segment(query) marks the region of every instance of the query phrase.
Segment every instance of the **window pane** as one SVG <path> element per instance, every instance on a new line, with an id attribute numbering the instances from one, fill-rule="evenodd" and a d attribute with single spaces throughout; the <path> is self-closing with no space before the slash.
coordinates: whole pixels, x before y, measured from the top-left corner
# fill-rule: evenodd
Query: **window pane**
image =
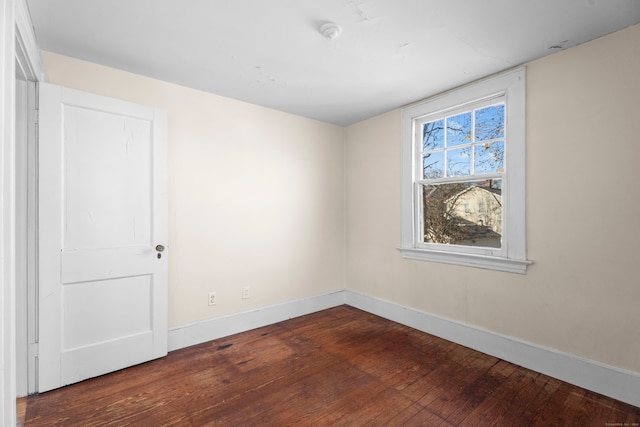
<path id="1" fill-rule="evenodd" d="M 471 151 L 470 147 L 463 147 L 465 148 L 447 150 L 447 176 L 461 176 L 470 174 L 471 156 Z"/>
<path id="2" fill-rule="evenodd" d="M 438 120 L 438 121 L 427 123 L 423 125 L 423 150 L 430 150 L 444 147 L 444 120 Z"/>
<path id="3" fill-rule="evenodd" d="M 431 179 L 444 177 L 444 152 L 436 152 L 423 155 L 423 179 Z"/>
<path id="4" fill-rule="evenodd" d="M 475 133 L 476 131 L 475 142 L 499 138 L 504 138 L 504 104 L 501 104 L 480 109 L 475 111 Z"/>
<path id="5" fill-rule="evenodd" d="M 471 135 L 472 127 L 471 112 L 469 112 L 447 118 L 447 147 L 463 144 L 471 142 Z"/>
<path id="6" fill-rule="evenodd" d="M 432 185 L 423 185 L 423 226 L 425 243 L 433 243 L 500 248 L 502 231 L 502 209 L 501 180 L 486 180 L 473 182 Z"/>
<path id="7" fill-rule="evenodd" d="M 475 146 L 474 167 L 474 171 L 476 174 L 483 173 L 488 173 L 503 172 L 504 152 L 504 141 L 498 141 L 498 142 L 479 144 Z"/>

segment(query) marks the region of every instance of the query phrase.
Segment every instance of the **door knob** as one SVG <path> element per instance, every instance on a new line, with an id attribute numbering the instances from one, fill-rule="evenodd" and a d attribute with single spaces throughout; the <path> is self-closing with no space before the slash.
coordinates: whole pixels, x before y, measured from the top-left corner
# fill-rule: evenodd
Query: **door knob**
<path id="1" fill-rule="evenodd" d="M 160 252 L 164 251 L 165 247 L 163 245 L 159 244 L 160 245 L 157 245 L 155 249 L 156 249 L 156 251 Z"/>

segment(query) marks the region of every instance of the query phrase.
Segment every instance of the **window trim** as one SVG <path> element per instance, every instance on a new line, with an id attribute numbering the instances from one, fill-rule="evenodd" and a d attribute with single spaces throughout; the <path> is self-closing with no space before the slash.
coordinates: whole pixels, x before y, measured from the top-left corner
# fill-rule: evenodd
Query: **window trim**
<path id="1" fill-rule="evenodd" d="M 450 91 L 405 108 L 401 112 L 402 139 L 401 244 L 399 250 L 404 258 L 424 260 L 517 273 L 524 274 L 531 261 L 526 259 L 525 169 L 525 68 L 521 67 Z M 502 248 L 498 251 L 458 245 L 428 244 L 419 241 L 415 230 L 421 228 L 419 223 L 416 194 L 417 145 L 414 140 L 416 121 L 423 121 L 425 116 L 451 111 L 504 95 L 505 103 L 505 124 L 507 139 L 505 153 L 505 168 L 503 186 L 504 201 L 503 214 L 503 235 Z"/>

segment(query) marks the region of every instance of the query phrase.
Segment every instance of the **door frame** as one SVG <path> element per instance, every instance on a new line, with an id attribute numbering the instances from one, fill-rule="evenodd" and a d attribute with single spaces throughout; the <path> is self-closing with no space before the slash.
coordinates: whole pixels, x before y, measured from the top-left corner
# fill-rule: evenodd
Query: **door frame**
<path id="1" fill-rule="evenodd" d="M 17 230 L 22 241 L 15 243 L 25 251 L 15 256 L 18 267 L 24 270 L 18 274 L 22 282 L 16 281 L 16 329 L 16 340 L 17 366 L 22 369 L 16 369 L 16 391 L 18 398 L 37 392 L 36 367 L 37 317 L 37 242 L 38 236 L 37 213 L 37 146 L 36 123 L 37 95 L 36 82 L 47 81 L 41 60 L 40 51 L 37 45 L 27 5 L 25 0 L 16 0 L 16 25 L 16 76 L 29 83 L 21 88 L 16 85 L 16 96 L 21 95 L 25 101 L 26 111 L 16 112 L 16 119 L 25 120 L 26 132 L 22 133 L 22 139 L 15 142 L 27 147 L 16 151 L 16 183 L 20 185 L 15 191 L 27 191 L 26 195 L 16 196 L 27 203 L 16 206 L 16 214 L 28 220 L 17 225 L 26 226 L 26 230 Z"/>
<path id="2" fill-rule="evenodd" d="M 25 0 L 0 0 L 0 65 L 0 130 L 0 158 L 3 167 L 0 177 L 0 198 L 2 205 L 0 212 L 0 235 L 2 243 L 2 258 L 0 264 L 0 305 L 2 312 L 0 319 L 0 367 L 0 425 L 16 425 L 15 400 L 17 396 L 17 381 L 26 381 L 16 373 L 16 354 L 18 337 L 24 340 L 24 332 L 16 330 L 16 315 L 24 315 L 27 311 L 27 301 L 16 301 L 16 272 L 17 264 L 15 218 L 27 212 L 16 212 L 16 193 L 23 190 L 16 188 L 16 175 L 27 173 L 17 166 L 15 154 L 16 134 L 16 75 L 31 81 L 45 81 L 45 75 L 27 7 Z"/>
<path id="3" fill-rule="evenodd" d="M 15 190 L 13 186 L 15 160 L 12 149 L 15 136 L 15 35 L 14 0 L 0 0 L 0 162 L 1 166 L 0 183 L 0 306 L 1 313 L 0 318 L 0 425 L 15 425 L 15 399 L 16 395 L 15 380 L 15 293 L 14 282 L 15 234 L 13 230 Z"/>

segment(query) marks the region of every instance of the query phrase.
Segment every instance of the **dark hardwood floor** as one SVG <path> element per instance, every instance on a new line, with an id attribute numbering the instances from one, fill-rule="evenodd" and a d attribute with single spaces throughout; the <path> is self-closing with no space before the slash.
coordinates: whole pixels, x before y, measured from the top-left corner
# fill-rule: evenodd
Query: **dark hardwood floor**
<path id="1" fill-rule="evenodd" d="M 347 306 L 342 306 L 173 352 L 165 358 L 57 390 L 21 399 L 24 426 L 257 426 L 488 426 L 639 426 L 640 409 L 537 373 Z"/>

